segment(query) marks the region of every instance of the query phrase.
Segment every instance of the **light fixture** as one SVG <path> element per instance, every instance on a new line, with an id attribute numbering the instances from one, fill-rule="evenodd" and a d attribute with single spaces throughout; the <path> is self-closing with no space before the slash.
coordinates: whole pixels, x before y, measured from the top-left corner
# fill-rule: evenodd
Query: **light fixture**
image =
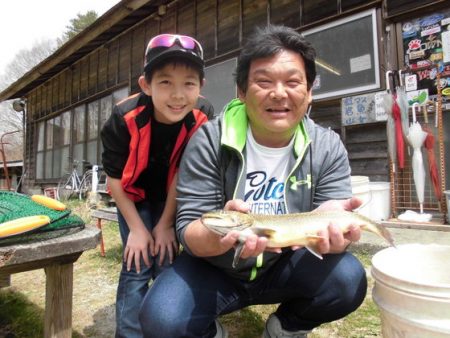
<path id="1" fill-rule="evenodd" d="M 167 11 L 167 6 L 165 5 L 159 5 L 158 8 L 158 16 L 160 16 L 160 17 L 165 15 Z"/>
<path id="2" fill-rule="evenodd" d="M 23 99 L 17 99 L 13 101 L 12 105 L 13 109 L 17 112 L 21 112 L 24 111 L 25 107 L 25 100 Z"/>
<path id="3" fill-rule="evenodd" d="M 341 74 L 340 70 L 327 63 L 321 59 L 317 58 L 315 60 L 315 64 L 324 69 L 336 75 L 340 76 Z"/>

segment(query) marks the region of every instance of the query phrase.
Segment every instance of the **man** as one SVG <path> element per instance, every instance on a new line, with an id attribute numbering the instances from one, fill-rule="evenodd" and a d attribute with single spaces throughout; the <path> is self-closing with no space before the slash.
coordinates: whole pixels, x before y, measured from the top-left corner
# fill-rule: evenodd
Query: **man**
<path id="1" fill-rule="evenodd" d="M 347 154 L 337 134 L 314 124 L 307 114 L 312 98 L 311 88 L 315 77 L 314 49 L 302 36 L 290 28 L 279 26 L 269 26 L 251 36 L 241 52 L 237 66 L 236 79 L 239 91 L 239 100 L 234 100 L 225 108 L 222 118 L 201 127 L 188 146 L 180 167 L 178 185 L 177 236 L 185 249 L 178 260 L 157 279 L 145 298 L 140 313 L 141 324 L 147 337 L 226 337 L 225 331 L 217 320 L 218 316 L 255 304 L 280 304 L 276 312 L 268 318 L 263 337 L 305 337 L 308 332 L 323 323 L 341 318 L 353 311 L 361 304 L 365 296 L 367 285 L 364 269 L 358 260 L 345 250 L 350 243 L 360 238 L 359 227 L 352 226 L 349 232 L 344 234 L 333 224 L 318 234 L 323 237 L 318 249 L 324 256 L 322 261 L 303 248 L 291 248 L 266 250 L 267 238 L 251 236 L 246 240 L 239 264 L 233 269 L 232 261 L 239 234 L 234 230 L 222 238 L 206 228 L 199 219 L 203 213 L 220 208 L 258 213 L 277 214 L 308 211 L 317 208 L 323 210 L 352 210 L 360 205 L 360 201 L 351 198 L 350 170 Z"/>

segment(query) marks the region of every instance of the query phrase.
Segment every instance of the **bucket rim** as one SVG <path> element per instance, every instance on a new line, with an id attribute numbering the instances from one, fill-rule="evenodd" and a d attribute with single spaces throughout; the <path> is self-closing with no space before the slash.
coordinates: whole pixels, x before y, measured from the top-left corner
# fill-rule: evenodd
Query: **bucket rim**
<path id="1" fill-rule="evenodd" d="M 450 249 L 450 245 L 432 244 L 422 244 L 415 243 L 411 244 L 405 244 L 399 245 L 395 248 L 392 247 L 386 248 L 376 253 L 371 260 L 371 273 L 374 280 L 390 285 L 387 281 L 392 280 L 400 282 L 400 284 L 391 287 L 417 294 L 420 294 L 416 291 L 420 289 L 423 292 L 422 295 L 431 295 L 438 298 L 443 298 L 441 294 L 448 294 L 447 299 L 450 295 L 450 284 L 448 283 L 429 282 L 425 281 L 418 282 L 407 278 L 403 278 L 399 276 L 393 276 L 382 270 L 377 262 L 383 255 L 387 255 L 389 251 L 397 250 L 403 247 L 425 247 L 437 249 L 440 248 L 446 248 Z"/>

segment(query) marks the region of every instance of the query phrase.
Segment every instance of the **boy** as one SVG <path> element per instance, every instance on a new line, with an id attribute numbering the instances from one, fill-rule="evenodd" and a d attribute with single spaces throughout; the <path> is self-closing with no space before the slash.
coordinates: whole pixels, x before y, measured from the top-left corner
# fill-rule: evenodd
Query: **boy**
<path id="1" fill-rule="evenodd" d="M 199 126 L 206 122 L 208 118 L 205 112 L 193 107 L 198 104 L 208 108 L 208 102 L 198 97 L 204 80 L 204 64 L 202 47 L 196 40 L 188 36 L 161 34 L 150 40 L 145 53 L 144 73 L 138 80 L 142 92 L 131 96 L 116 105 L 111 116 L 103 128 L 101 134 L 104 150 L 102 158 L 112 196 L 115 200 L 118 210 L 119 227 L 124 249 L 122 269 L 118 285 L 116 309 L 116 337 L 142 337 L 142 333 L 138 320 L 138 311 L 151 279 L 156 277 L 165 266 L 171 264 L 178 251 L 178 244 L 174 229 L 176 206 L 176 176 L 181 155 L 189 139 Z M 210 116 L 212 108 L 209 104 L 208 112 Z"/>

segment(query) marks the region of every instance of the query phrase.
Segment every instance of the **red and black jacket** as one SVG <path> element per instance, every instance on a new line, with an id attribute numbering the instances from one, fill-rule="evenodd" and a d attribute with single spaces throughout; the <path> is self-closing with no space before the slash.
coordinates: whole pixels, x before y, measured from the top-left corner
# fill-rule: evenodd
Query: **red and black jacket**
<path id="1" fill-rule="evenodd" d="M 151 144 L 151 130 L 153 115 L 153 106 L 151 98 L 143 93 L 129 96 L 114 107 L 112 114 L 102 129 L 101 134 L 104 149 L 102 155 L 103 166 L 108 176 L 120 179 L 124 190 L 130 199 L 136 202 L 147 199 L 145 190 L 135 185 L 137 179 L 147 169 Z M 212 112 L 212 106 L 204 98 L 199 98 L 197 105 L 203 109 L 193 109 L 184 119 L 173 150 L 170 156 L 168 176 L 165 189 L 168 189 L 178 169 L 179 161 L 186 145 L 193 133 L 203 124 L 207 121 Z"/>

